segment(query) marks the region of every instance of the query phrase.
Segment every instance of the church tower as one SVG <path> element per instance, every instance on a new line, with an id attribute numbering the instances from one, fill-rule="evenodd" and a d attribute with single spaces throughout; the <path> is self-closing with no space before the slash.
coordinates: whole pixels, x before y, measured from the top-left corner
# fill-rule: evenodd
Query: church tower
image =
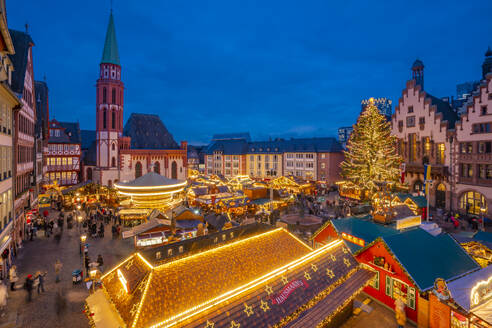
<path id="1" fill-rule="evenodd" d="M 118 177 L 119 155 L 119 138 L 122 137 L 123 127 L 123 100 L 124 86 L 121 80 L 121 70 L 114 21 L 112 12 L 111 12 L 107 29 L 105 41 L 100 67 L 100 74 L 96 86 L 96 132 L 97 154 L 96 170 L 99 171 L 94 178 L 100 183 L 104 185 L 112 185 Z"/>

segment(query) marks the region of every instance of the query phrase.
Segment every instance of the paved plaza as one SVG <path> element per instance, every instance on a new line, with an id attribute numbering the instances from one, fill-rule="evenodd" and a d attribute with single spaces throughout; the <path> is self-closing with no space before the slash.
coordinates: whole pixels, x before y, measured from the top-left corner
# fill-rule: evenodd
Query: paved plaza
<path id="1" fill-rule="evenodd" d="M 53 237 L 46 238 L 43 231 L 38 231 L 38 236 L 32 241 L 25 241 L 15 262 L 18 268 L 19 286 L 23 284 L 28 274 L 33 274 L 37 271 L 47 271 L 45 286 L 46 292 L 39 295 L 34 289 L 32 303 L 26 300 L 27 293 L 22 287 L 18 290 L 9 293 L 8 308 L 7 315 L 0 319 L 0 328 L 13 327 L 45 328 L 50 327 L 68 327 L 73 328 L 88 327 L 88 322 L 83 312 L 84 302 L 89 293 L 84 283 L 73 285 L 71 273 L 74 269 L 83 269 L 83 261 L 79 251 L 79 232 L 76 226 L 68 231 L 65 223 L 63 234 L 60 243 L 56 243 Z M 94 239 L 88 238 L 89 248 L 89 258 L 94 262 L 100 253 L 103 257 L 105 270 L 109 270 L 133 251 L 133 240 L 112 240 L 111 225 L 106 225 L 105 230 L 105 237 Z M 55 283 L 54 264 L 59 258 L 63 265 L 60 283 Z M 60 292 L 66 305 L 61 307 L 56 305 L 64 303 L 57 301 L 57 292 Z M 59 212 L 51 211 L 50 216 L 57 217 Z M 61 312 L 57 314 L 57 308 L 61 308 Z"/>

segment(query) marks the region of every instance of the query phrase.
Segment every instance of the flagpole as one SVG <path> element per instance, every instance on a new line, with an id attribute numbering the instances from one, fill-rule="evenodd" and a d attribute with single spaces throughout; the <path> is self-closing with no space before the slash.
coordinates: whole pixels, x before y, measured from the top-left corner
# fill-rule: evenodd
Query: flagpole
<path id="1" fill-rule="evenodd" d="M 429 197 L 430 199 L 429 190 L 429 182 L 427 182 L 426 184 L 427 202 L 427 211 L 426 220 L 428 223 L 429 219 L 429 214 L 430 216 L 429 207 Z"/>

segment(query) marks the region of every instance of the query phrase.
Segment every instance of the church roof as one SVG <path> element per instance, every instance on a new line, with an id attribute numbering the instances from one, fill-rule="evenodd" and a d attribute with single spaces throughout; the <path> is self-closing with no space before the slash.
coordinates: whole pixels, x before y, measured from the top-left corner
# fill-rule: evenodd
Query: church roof
<path id="1" fill-rule="evenodd" d="M 22 94 L 24 86 L 25 75 L 27 66 L 28 57 L 29 49 L 34 43 L 29 34 L 19 31 L 13 30 L 9 30 L 13 41 L 15 51 L 15 55 L 9 55 L 14 67 L 14 70 L 12 74 L 12 82 L 11 87 L 13 91 L 19 94 Z"/>
<path id="2" fill-rule="evenodd" d="M 81 136 L 80 127 L 78 122 L 59 122 L 60 125 L 65 129 L 65 133 L 67 134 L 69 138 L 71 143 L 81 143 Z"/>
<path id="3" fill-rule="evenodd" d="M 230 133 L 218 134 L 214 134 L 212 138 L 212 141 L 223 140 L 242 140 L 242 139 L 250 143 L 251 139 L 249 132 L 239 132 L 237 133 Z"/>
<path id="4" fill-rule="evenodd" d="M 442 100 L 429 94 L 426 95 L 431 99 L 432 105 L 435 105 L 437 113 L 441 113 L 443 116 L 443 121 L 448 121 L 449 123 L 448 129 L 449 128 L 454 129 L 455 123 L 458 119 L 458 114 L 454 111 L 449 103 Z"/>
<path id="5" fill-rule="evenodd" d="M 124 128 L 123 134 L 126 136 L 131 137 L 131 149 L 178 149 L 179 147 L 171 134 L 170 134 L 161 120 L 158 115 L 148 114 L 132 113 Z"/>
<path id="6" fill-rule="evenodd" d="M 109 63 L 117 65 L 120 65 L 120 61 L 119 56 L 117 42 L 115 29 L 113 16 L 111 12 L 110 16 L 106 36 L 103 53 L 101 63 Z"/>

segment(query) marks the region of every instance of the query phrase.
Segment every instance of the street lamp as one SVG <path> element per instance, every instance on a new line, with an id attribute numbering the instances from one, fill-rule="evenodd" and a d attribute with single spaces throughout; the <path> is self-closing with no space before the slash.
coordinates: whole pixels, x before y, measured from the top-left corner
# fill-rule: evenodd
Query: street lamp
<path id="1" fill-rule="evenodd" d="M 481 208 L 480 206 L 481 218 L 481 230 L 484 231 L 485 231 L 484 218 L 485 214 L 487 209 L 486 210 L 485 204 L 482 204 Z"/>

